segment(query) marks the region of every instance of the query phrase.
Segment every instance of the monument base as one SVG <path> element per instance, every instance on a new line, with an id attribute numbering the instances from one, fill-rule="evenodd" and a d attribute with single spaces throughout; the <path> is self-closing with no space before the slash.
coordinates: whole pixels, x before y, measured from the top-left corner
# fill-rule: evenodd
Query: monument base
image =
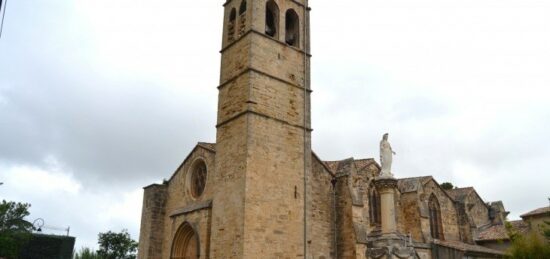
<path id="1" fill-rule="evenodd" d="M 402 235 L 398 233 L 389 233 L 387 234 L 378 234 L 369 236 L 367 246 L 366 256 L 370 259 L 415 259 L 419 258 L 415 251 L 411 241 L 407 236 Z"/>

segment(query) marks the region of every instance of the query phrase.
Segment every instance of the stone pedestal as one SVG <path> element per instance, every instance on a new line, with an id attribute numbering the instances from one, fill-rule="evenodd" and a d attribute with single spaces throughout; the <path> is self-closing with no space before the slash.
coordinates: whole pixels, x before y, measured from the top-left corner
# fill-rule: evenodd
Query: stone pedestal
<path id="1" fill-rule="evenodd" d="M 375 179 L 375 185 L 380 196 L 381 204 L 381 232 L 383 235 L 388 234 L 397 233 L 396 217 L 395 208 L 395 191 L 397 187 L 397 180 L 392 177 L 380 177 Z"/>
<path id="2" fill-rule="evenodd" d="M 368 242 L 366 256 L 371 259 L 390 259 L 395 258 L 406 259 L 404 258 L 411 259 L 418 258 L 416 254 L 415 250 L 407 236 L 400 234 L 397 228 L 395 196 L 397 189 L 397 180 L 391 176 L 384 176 L 375 178 L 375 187 L 380 195 L 381 203 L 381 234 L 371 235 Z"/>

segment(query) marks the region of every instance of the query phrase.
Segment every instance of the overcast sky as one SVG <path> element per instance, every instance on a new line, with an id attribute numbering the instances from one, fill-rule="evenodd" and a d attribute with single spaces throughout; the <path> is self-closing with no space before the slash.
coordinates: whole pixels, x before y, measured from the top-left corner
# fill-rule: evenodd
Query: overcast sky
<path id="1" fill-rule="evenodd" d="M 10 0 L 7 6 L 4 29 L 0 43 L 0 183 L 0 199 L 32 203 L 30 220 L 43 217 L 47 226 L 71 228 L 71 234 L 77 237 L 76 249 L 82 246 L 97 247 L 97 233 L 126 228 L 138 240 L 143 186 L 169 177 L 198 141 L 214 142 L 222 24 L 223 0 L 192 1 L 188 0 Z M 388 132 L 396 153 L 393 172 L 399 177 L 432 175 L 440 182 L 449 181 L 460 187 L 473 186 L 485 201 L 502 200 L 514 219 L 532 209 L 548 205 L 550 172 L 550 2 L 545 0 L 312 0 L 312 79 L 313 149 L 322 159 L 331 160 L 349 158 L 378 157 L 378 143 L 383 133 Z"/>

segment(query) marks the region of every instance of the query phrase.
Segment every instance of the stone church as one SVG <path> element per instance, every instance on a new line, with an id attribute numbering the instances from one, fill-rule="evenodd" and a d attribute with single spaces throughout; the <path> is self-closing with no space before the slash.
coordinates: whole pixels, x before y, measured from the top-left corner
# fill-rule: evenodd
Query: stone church
<path id="1" fill-rule="evenodd" d="M 432 176 L 401 179 L 380 174 L 381 166 L 373 159 L 346 159 L 339 161 L 324 161 L 311 150 L 310 100 L 311 96 L 310 67 L 309 7 L 307 0 L 226 0 L 225 5 L 218 104 L 216 143 L 198 143 L 167 181 L 144 187 L 144 194 L 139 245 L 139 258 L 187 259 L 204 258 L 309 258 L 313 259 L 352 258 L 501 258 L 503 253 L 476 244 L 477 236 L 486 227 L 503 223 L 506 213 L 501 203 L 486 203 L 471 187 L 445 191 Z"/>

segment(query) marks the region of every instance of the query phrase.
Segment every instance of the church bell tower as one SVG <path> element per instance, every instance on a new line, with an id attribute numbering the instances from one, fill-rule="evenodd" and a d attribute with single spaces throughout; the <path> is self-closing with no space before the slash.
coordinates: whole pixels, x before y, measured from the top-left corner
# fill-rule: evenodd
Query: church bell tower
<path id="1" fill-rule="evenodd" d="M 307 179 L 311 168 L 310 85 L 309 24 L 309 11 L 307 0 L 227 0 L 225 5 L 221 66 L 217 120 L 217 132 L 215 168 L 218 186 L 213 202 L 211 237 L 211 258 L 304 258 L 307 253 L 307 223 L 306 210 L 308 195 Z"/>

